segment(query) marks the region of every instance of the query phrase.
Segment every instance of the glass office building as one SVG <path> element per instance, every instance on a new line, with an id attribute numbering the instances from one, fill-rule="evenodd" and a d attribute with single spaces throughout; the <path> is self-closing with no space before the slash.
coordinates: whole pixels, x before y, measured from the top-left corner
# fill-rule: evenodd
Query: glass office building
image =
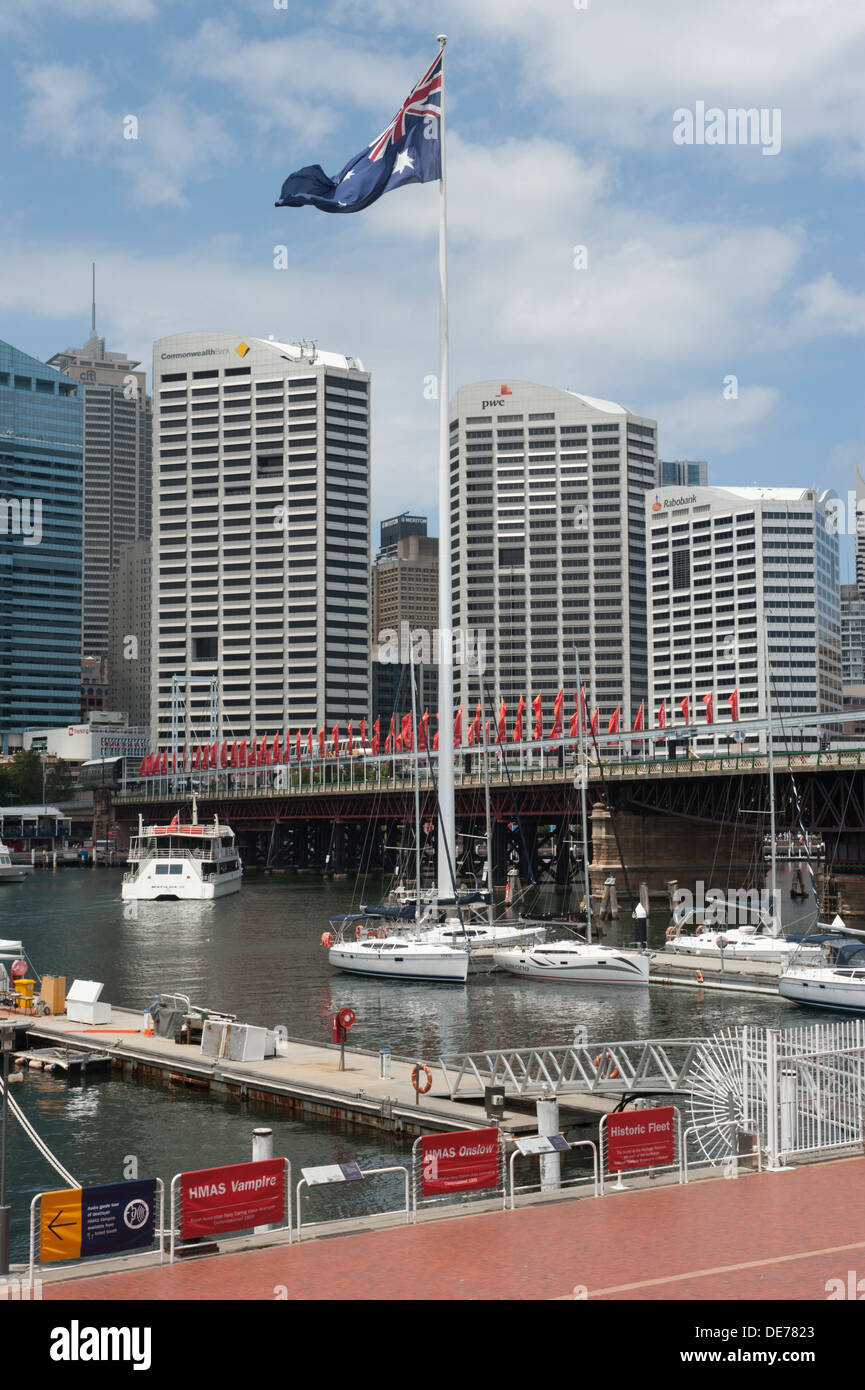
<path id="1" fill-rule="evenodd" d="M 48 727 L 80 721 L 81 675 L 82 527 L 82 413 L 76 384 L 42 362 L 0 340 L 0 747 L 8 747 L 10 735 L 32 726 Z"/>

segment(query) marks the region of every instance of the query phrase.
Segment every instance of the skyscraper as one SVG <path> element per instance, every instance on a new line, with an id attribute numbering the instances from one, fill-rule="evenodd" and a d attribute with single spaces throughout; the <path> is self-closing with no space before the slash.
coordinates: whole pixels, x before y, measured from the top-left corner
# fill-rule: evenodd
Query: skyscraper
<path id="1" fill-rule="evenodd" d="M 361 718 L 369 709 L 369 375 L 356 359 L 318 350 L 313 344 L 291 344 L 214 332 L 188 332 L 159 340 L 154 347 L 153 392 L 158 415 L 154 462 L 154 491 L 151 734 L 163 746 L 169 737 L 172 676 L 219 678 L 219 737 L 240 738 Z M 206 732 L 208 697 L 203 687 L 188 693 L 196 730 Z"/>
<path id="2" fill-rule="evenodd" d="M 81 669 L 82 407 L 75 385 L 49 366 L 0 340 L 0 638 L 0 738 L 5 745 L 9 735 L 30 726 L 75 723 L 80 719 Z"/>
<path id="3" fill-rule="evenodd" d="M 764 642 L 767 635 L 774 717 L 789 721 L 842 708 L 838 538 L 826 502 L 832 495 L 805 489 L 714 487 L 660 490 L 646 499 L 646 522 L 650 548 L 650 650 L 652 665 L 650 715 L 645 728 L 656 725 L 660 704 L 665 701 L 667 725 L 685 731 L 681 702 L 688 698 L 689 733 L 702 747 L 727 749 L 722 723 L 731 721 L 730 695 L 736 690 L 739 719 L 765 718 L 768 702 Z M 715 729 L 707 730 L 704 695 L 712 694 Z"/>
<path id="4" fill-rule="evenodd" d="M 144 727 L 149 726 L 151 686 L 151 541 L 142 540 L 120 551 L 118 567 L 112 575 L 110 598 L 109 709 L 127 712 L 129 726 Z"/>
<path id="5" fill-rule="evenodd" d="M 674 486 L 686 487 L 691 486 L 706 486 L 708 482 L 708 464 L 704 461 L 682 460 L 659 460 L 657 472 L 657 487 Z"/>
<path id="6" fill-rule="evenodd" d="M 50 364 L 78 383 L 83 405 L 83 583 L 82 656 L 107 659 L 109 651 L 109 601 L 110 579 L 123 548 L 151 535 L 151 403 L 146 393 L 146 374 L 124 353 L 106 351 L 106 340 L 97 334 L 94 301 L 90 337 L 81 348 L 67 348 L 49 359 Z"/>
<path id="7" fill-rule="evenodd" d="M 648 695 L 644 498 L 656 479 L 656 425 L 617 404 L 568 391 L 521 381 L 488 381 L 462 387 L 452 400 L 450 429 L 453 620 L 468 648 L 479 631 L 485 635 L 487 684 L 512 712 L 518 701 L 542 693 L 548 729 L 552 698 L 561 687 L 570 687 L 569 712 L 575 683 L 575 645 L 589 701 L 606 719 L 618 705 L 634 709 Z M 457 702 L 467 711 L 477 699 L 477 681 L 463 661 L 456 671 Z"/>
<path id="8" fill-rule="evenodd" d="M 371 570 L 372 715 L 383 717 L 383 725 L 387 725 L 391 714 L 405 714 L 411 707 L 408 655 L 413 634 L 416 644 L 415 676 L 419 718 L 427 708 L 433 716 L 437 706 L 436 632 L 438 628 L 438 540 L 427 536 L 427 518 L 404 515 L 381 522 L 381 547 Z M 379 660 L 383 652 L 389 652 L 394 644 L 394 632 L 400 649 L 398 662 Z"/>

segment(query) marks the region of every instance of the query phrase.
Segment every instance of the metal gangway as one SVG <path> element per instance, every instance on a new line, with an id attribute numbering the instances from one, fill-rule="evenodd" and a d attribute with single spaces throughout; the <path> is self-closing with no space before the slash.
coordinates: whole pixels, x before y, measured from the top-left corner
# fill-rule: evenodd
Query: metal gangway
<path id="1" fill-rule="evenodd" d="M 702 1153 L 713 1162 L 730 1155 L 734 1130 L 757 1132 L 771 1166 L 800 1155 L 856 1149 L 865 1147 L 865 1019 L 783 1028 L 744 1026 L 701 1038 L 671 1038 L 590 1043 L 580 1036 L 570 1045 L 448 1054 L 439 1059 L 450 1099 L 484 1099 L 488 1087 L 503 1087 L 506 1097 L 542 1100 L 589 1094 L 615 1099 L 678 1095 L 686 1106 Z"/>
<path id="2" fill-rule="evenodd" d="M 451 1100 L 483 1096 L 487 1087 L 502 1086 L 509 1097 L 544 1097 L 549 1095 L 588 1094 L 621 1095 L 636 1091 L 665 1093 L 688 1092 L 697 1061 L 706 1048 L 707 1038 L 664 1039 L 595 1043 L 583 1042 L 567 1046 L 493 1050 L 481 1052 L 443 1055 L 439 1061 Z"/>

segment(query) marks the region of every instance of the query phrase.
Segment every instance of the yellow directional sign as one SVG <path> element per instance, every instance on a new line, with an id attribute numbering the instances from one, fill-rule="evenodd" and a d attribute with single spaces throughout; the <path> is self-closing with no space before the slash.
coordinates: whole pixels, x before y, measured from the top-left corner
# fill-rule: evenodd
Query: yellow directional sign
<path id="1" fill-rule="evenodd" d="M 39 1260 L 43 1263 L 80 1257 L 81 1251 L 82 1227 L 82 1190 L 75 1188 L 42 1193 L 40 1205 Z"/>

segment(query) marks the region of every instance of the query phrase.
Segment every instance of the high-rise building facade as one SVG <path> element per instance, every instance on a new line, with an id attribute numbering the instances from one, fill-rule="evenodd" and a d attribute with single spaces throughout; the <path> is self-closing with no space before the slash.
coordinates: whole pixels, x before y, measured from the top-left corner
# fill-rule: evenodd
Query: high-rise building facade
<path id="1" fill-rule="evenodd" d="M 728 698 L 736 690 L 740 720 L 765 718 L 768 706 L 764 641 L 767 632 L 772 685 L 772 712 L 778 723 L 776 742 L 783 746 L 782 722 L 841 709 L 842 700 L 838 538 L 827 502 L 835 495 L 800 489 L 716 487 L 660 490 L 646 498 L 646 522 L 650 559 L 651 718 L 645 726 L 657 726 L 659 708 L 665 703 L 667 726 L 685 734 L 682 700 L 688 699 L 689 733 L 704 748 L 727 749 L 728 742 L 721 729 L 734 712 Z M 706 732 L 706 694 L 712 694 L 715 732 Z"/>
<path id="2" fill-rule="evenodd" d="M 151 513 L 151 403 L 146 391 L 146 374 L 123 353 L 106 351 L 105 340 L 96 334 L 95 319 L 90 338 L 81 348 L 69 348 L 54 355 L 49 362 L 77 384 L 83 403 L 83 557 L 82 656 L 106 661 L 109 651 L 109 584 L 123 548 L 150 535 Z"/>
<path id="3" fill-rule="evenodd" d="M 369 377 L 358 360 L 301 345 L 208 332 L 188 332 L 159 340 L 154 346 L 153 391 L 158 418 L 154 441 L 151 731 L 155 744 L 170 738 L 172 676 L 218 677 L 219 738 L 238 738 L 343 722 L 367 714 L 369 707 Z M 206 731 L 209 696 L 201 686 L 191 691 L 187 702 L 196 732 Z"/>
<path id="4" fill-rule="evenodd" d="M 433 716 L 437 706 L 438 538 L 427 537 L 427 518 L 404 515 L 381 523 L 381 547 L 371 570 L 372 717 L 382 716 L 385 727 L 392 714 L 405 713 L 411 708 L 409 646 L 414 640 L 416 656 L 414 665 L 419 718 L 427 708 Z"/>
<path id="5" fill-rule="evenodd" d="M 82 412 L 75 384 L 42 362 L 0 340 L 0 628 L 0 741 L 8 744 L 8 735 L 35 725 L 77 723 L 80 717 L 81 681 Z"/>
<path id="6" fill-rule="evenodd" d="M 560 688 L 575 690 L 577 648 L 588 701 L 606 720 L 617 706 L 634 707 L 648 695 L 644 498 L 655 483 L 657 462 L 656 425 L 615 403 L 533 383 L 488 381 L 462 387 L 452 400 L 450 429 L 453 620 L 467 652 L 480 632 L 484 637 L 487 685 L 494 699 L 505 698 L 510 718 L 519 700 L 543 694 L 547 729 L 552 699 Z M 455 674 L 456 701 L 473 710 L 479 688 L 467 662 L 460 661 Z"/>
<path id="7" fill-rule="evenodd" d="M 128 725 L 138 727 L 148 726 L 150 717 L 151 679 L 151 540 L 141 540 L 121 551 L 117 568 L 112 575 L 110 599 L 109 708 L 126 712 Z"/>
<path id="8" fill-rule="evenodd" d="M 657 472 L 657 487 L 674 486 L 686 487 L 691 486 L 708 486 L 708 464 L 704 461 L 680 460 L 659 460 Z"/>

